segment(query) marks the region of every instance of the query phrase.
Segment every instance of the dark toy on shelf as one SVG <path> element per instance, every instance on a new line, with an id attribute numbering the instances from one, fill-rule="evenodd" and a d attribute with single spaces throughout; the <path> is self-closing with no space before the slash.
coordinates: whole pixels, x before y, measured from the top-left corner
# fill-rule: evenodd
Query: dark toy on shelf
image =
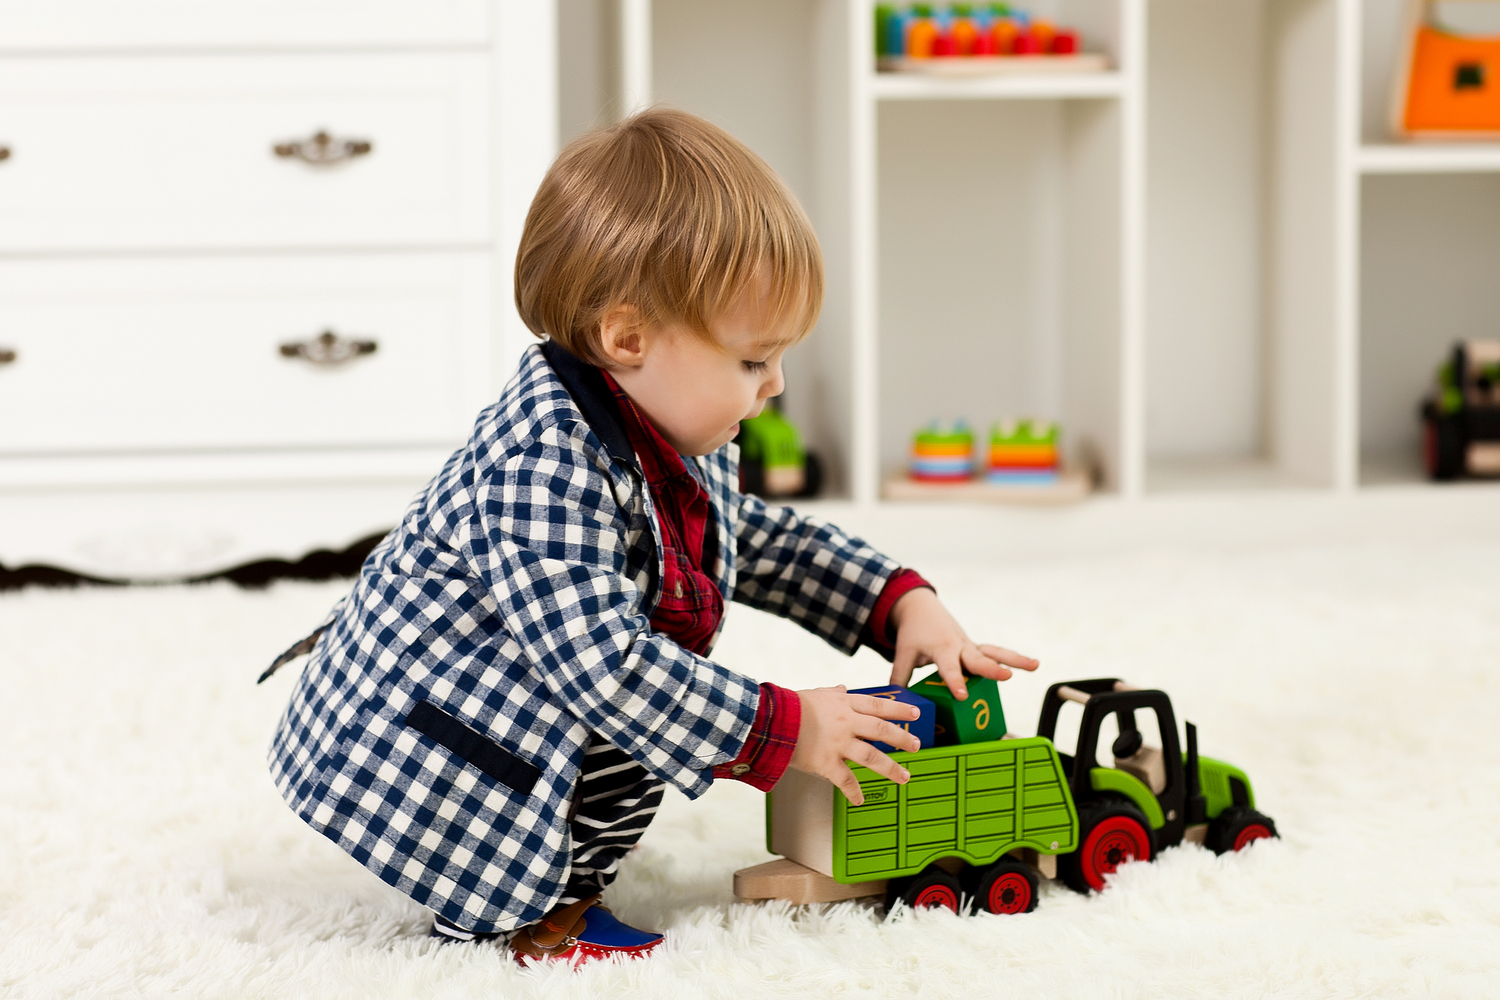
<path id="1" fill-rule="evenodd" d="M 1500 476 L 1500 340 L 1470 340 L 1457 343 L 1448 362 L 1439 369 L 1434 390 L 1421 406 L 1420 413 L 1423 424 L 1424 465 L 1430 478 L 1441 481 L 1452 480 L 1465 476 Z"/>
<path id="2" fill-rule="evenodd" d="M 758 416 L 741 421 L 736 441 L 740 448 L 740 491 L 770 499 L 788 497 L 808 498 L 816 495 L 822 485 L 822 466 L 816 454 L 804 448 L 800 433 L 773 401 Z"/>
<path id="3" fill-rule="evenodd" d="M 1161 849 L 1191 840 L 1220 853 L 1241 850 L 1258 839 L 1277 837 L 1274 821 L 1257 811 L 1249 779 L 1236 767 L 1198 754 L 1196 727 L 1186 723 L 1186 752 L 1180 750 L 1171 699 L 1159 690 L 1140 690 L 1112 677 L 1052 685 L 1046 694 L 1036 737 L 993 739 L 971 732 L 979 741 L 892 754 L 912 775 L 902 786 L 855 764 L 865 801 L 857 808 L 826 780 L 790 770 L 767 798 L 767 848 L 784 858 L 735 873 L 735 894 L 742 899 L 777 898 L 800 904 L 883 895 L 887 904 L 1020 914 L 1036 907 L 1040 878 L 1059 878 L 1080 893 L 1104 889 L 1106 877 L 1129 860 L 1152 860 Z M 1060 709 L 1069 701 L 1083 706 L 1075 754 L 1060 753 L 1053 742 Z M 1120 733 L 1111 746 L 1112 766 L 1099 766 L 1095 752 L 1103 723 L 1113 715 Z M 1150 713 L 1164 746 L 1146 746 L 1136 713 Z M 973 711 L 979 693 L 973 689 L 964 703 Z"/>

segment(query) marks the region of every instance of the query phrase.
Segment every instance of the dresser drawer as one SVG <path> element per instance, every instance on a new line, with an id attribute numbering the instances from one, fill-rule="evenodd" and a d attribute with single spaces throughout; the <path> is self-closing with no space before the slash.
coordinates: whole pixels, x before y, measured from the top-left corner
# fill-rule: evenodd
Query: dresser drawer
<path id="1" fill-rule="evenodd" d="M 155 451 L 451 446 L 464 439 L 477 412 L 497 395 L 491 360 L 490 254 L 477 253 L 35 262 L 0 261 L 0 346 L 15 356 L 0 367 L 0 462 L 5 457 Z"/>
<path id="2" fill-rule="evenodd" d="M 5 0 L 0 5 L 0 52 L 48 51 L 57 52 L 232 47 L 331 47 L 484 44 L 489 38 L 489 3 L 485 0 L 128 0 Z"/>
<path id="3" fill-rule="evenodd" d="M 110 58 L 0 59 L 0 146 L 10 151 L 0 164 L 0 252 L 373 247 L 481 245 L 491 237 L 489 67 L 484 54 L 407 54 Z"/>

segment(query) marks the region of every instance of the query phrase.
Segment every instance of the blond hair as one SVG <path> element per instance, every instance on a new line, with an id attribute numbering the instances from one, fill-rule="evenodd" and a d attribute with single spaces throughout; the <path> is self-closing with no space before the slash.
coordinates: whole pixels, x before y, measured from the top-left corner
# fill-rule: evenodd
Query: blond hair
<path id="1" fill-rule="evenodd" d="M 681 326 L 712 341 L 711 324 L 738 306 L 747 292 L 761 292 L 770 306 L 768 330 L 785 324 L 796 340 L 806 335 L 817 318 L 823 293 L 823 260 L 811 224 L 793 195 L 763 160 L 721 129 L 694 115 L 655 107 L 574 140 L 561 153 L 544 178 L 528 212 L 515 266 L 515 297 L 520 316 L 537 337 L 549 336 L 581 360 L 602 366 L 601 324 L 609 310 L 619 306 L 633 307 L 642 323 Z"/>

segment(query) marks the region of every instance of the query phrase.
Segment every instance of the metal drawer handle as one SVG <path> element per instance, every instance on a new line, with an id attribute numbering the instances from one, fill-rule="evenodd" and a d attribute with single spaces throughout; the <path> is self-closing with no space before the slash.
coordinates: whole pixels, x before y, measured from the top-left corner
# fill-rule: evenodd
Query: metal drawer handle
<path id="1" fill-rule="evenodd" d="M 0 145 L 0 162 L 3 162 L 9 159 L 11 155 L 11 149 L 7 146 Z"/>
<path id="2" fill-rule="evenodd" d="M 0 365 L 6 365 L 14 363 L 17 359 L 17 353 L 14 349 L 6 348 L 0 348 Z"/>
<path id="3" fill-rule="evenodd" d="M 325 131 L 320 130 L 308 140 L 279 143 L 273 146 L 274 155 L 283 158 L 298 158 L 309 164 L 324 167 L 338 165 L 368 154 L 373 150 L 372 142 L 364 140 L 336 140 Z"/>
<path id="4" fill-rule="evenodd" d="M 379 344 L 374 340 L 359 340 L 340 337 L 332 330 L 326 330 L 312 340 L 287 342 L 280 345 L 279 349 L 282 356 L 290 358 L 301 358 L 315 365 L 331 367 L 345 364 L 360 356 L 375 353 Z"/>

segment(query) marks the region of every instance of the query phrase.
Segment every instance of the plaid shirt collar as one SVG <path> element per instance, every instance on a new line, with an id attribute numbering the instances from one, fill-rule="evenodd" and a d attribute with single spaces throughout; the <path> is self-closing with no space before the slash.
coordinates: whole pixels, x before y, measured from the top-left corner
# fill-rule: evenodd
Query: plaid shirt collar
<path id="1" fill-rule="evenodd" d="M 540 346 L 544 357 L 572 398 L 585 419 L 613 457 L 627 467 L 635 465 L 636 455 L 624 426 L 618 402 L 602 370 L 577 358 L 553 341 L 547 340 Z"/>

